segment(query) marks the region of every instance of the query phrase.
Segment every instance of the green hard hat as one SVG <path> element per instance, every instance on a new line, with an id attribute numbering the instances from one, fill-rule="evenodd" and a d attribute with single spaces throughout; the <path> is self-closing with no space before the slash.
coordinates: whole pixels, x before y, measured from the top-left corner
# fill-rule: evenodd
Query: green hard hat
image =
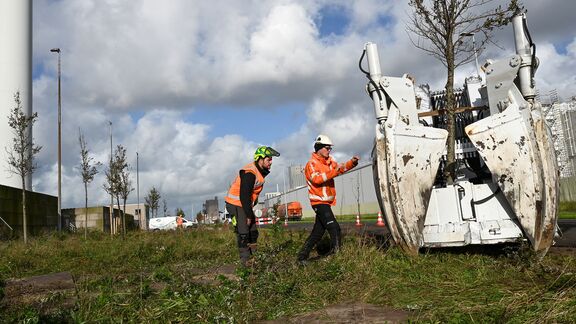
<path id="1" fill-rule="evenodd" d="M 261 158 L 269 157 L 273 157 L 273 156 L 277 157 L 280 156 L 280 153 L 273 149 L 273 148 L 265 146 L 261 146 L 255 151 L 254 156 L 254 161 L 256 161 Z"/>

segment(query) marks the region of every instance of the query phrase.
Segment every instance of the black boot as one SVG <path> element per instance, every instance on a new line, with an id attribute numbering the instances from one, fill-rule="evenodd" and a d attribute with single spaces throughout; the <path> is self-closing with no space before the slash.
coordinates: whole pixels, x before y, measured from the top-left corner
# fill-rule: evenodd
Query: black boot
<path id="1" fill-rule="evenodd" d="M 250 255 L 250 250 L 247 246 L 246 248 L 239 248 L 239 252 L 240 260 L 242 266 L 247 267 L 249 266 L 248 262 L 249 262 L 251 254 Z"/>
<path id="2" fill-rule="evenodd" d="M 301 263 L 303 263 L 307 260 L 312 249 L 314 245 L 309 237 L 299 252 L 297 257 L 297 261 Z"/>
<path id="3" fill-rule="evenodd" d="M 326 255 L 329 255 L 337 253 L 340 249 L 342 244 L 341 237 L 341 230 L 338 224 L 337 226 L 330 227 L 328 230 L 330 236 L 331 242 L 330 250 L 328 254 Z"/>

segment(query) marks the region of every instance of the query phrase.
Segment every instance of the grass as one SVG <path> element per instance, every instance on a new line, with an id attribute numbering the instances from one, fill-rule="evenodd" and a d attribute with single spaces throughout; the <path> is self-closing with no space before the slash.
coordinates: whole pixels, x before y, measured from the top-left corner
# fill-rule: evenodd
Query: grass
<path id="1" fill-rule="evenodd" d="M 560 211 L 558 217 L 560 219 L 576 219 L 576 211 Z"/>
<path id="2" fill-rule="evenodd" d="M 424 253 L 417 257 L 408 257 L 395 248 L 384 247 L 371 238 L 347 235 L 341 253 L 303 267 L 295 263 L 295 256 L 308 232 L 287 232 L 280 225 L 261 231 L 256 267 L 252 270 L 237 268 L 238 281 L 219 276 L 216 285 L 203 284 L 193 280 L 195 274 L 211 273 L 222 264 L 238 264 L 234 233 L 220 228 L 206 227 L 182 232 L 130 233 L 125 240 L 92 232 L 86 242 L 81 234 L 52 235 L 33 238 L 27 246 L 19 241 L 0 242 L 0 297 L 4 281 L 8 279 L 65 271 L 70 271 L 75 278 L 79 299 L 75 309 L 49 314 L 41 314 L 33 308 L 16 309 L 0 308 L 0 322 L 237 322 L 242 323 L 289 317 L 332 304 L 362 302 L 391 307 L 395 309 L 410 311 L 415 322 L 508 322 L 519 323 L 572 322 L 576 313 L 576 260 L 574 256 L 548 254 L 542 260 L 524 247 L 503 249 L 495 253 L 450 250 Z"/>
<path id="3" fill-rule="evenodd" d="M 559 205 L 559 213 L 558 217 L 561 219 L 576 219 L 576 202 L 568 201 L 561 201 Z"/>

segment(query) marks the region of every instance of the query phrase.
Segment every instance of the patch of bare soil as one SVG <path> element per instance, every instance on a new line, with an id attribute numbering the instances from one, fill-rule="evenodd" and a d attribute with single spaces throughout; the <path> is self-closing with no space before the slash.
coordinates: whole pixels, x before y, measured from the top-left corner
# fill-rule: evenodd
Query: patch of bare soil
<path id="1" fill-rule="evenodd" d="M 548 253 L 551 254 L 565 256 L 571 256 L 576 257 L 576 247 L 554 247 L 554 246 L 549 249 Z"/>
<path id="2" fill-rule="evenodd" d="M 31 306 L 36 309 L 42 314 L 47 314 L 64 309 L 70 309 L 74 307 L 78 299 L 76 288 L 72 275 L 68 272 L 57 273 L 18 279 L 11 279 L 7 280 L 4 288 L 5 295 L 1 302 L 2 306 L 9 310 L 12 309 Z"/>
<path id="3" fill-rule="evenodd" d="M 276 320 L 260 322 L 269 324 L 292 323 L 404 323 L 408 322 L 411 314 L 405 311 L 397 310 L 385 306 L 381 306 L 359 303 L 351 304 L 339 304 L 330 306 L 324 309 L 299 315 L 289 318 L 281 318 Z"/>
<path id="4" fill-rule="evenodd" d="M 220 276 L 224 277 L 232 281 L 239 281 L 239 277 L 235 274 L 236 266 L 233 264 L 226 264 L 221 266 L 204 271 L 204 273 L 195 275 L 192 278 L 192 282 L 205 285 L 211 285 L 216 286 L 220 284 Z"/>

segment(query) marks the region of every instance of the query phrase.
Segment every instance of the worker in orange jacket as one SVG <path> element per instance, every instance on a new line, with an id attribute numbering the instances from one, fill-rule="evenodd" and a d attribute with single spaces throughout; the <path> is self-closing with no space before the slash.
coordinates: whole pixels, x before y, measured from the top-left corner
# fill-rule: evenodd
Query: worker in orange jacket
<path id="1" fill-rule="evenodd" d="M 271 147 L 261 146 L 254 152 L 254 161 L 249 163 L 240 169 L 229 189 L 225 198 L 227 211 L 230 213 L 237 237 L 237 242 L 241 264 L 247 267 L 251 256 L 256 251 L 257 245 L 257 239 L 259 234 L 256 225 L 256 218 L 252 207 L 257 203 L 259 195 L 263 188 L 265 182 L 264 178 L 269 174 L 272 163 L 272 158 L 281 155 Z"/>
<path id="2" fill-rule="evenodd" d="M 314 144 L 314 152 L 305 167 L 305 175 L 307 182 L 310 202 L 315 213 L 315 222 L 311 233 L 299 253 L 297 258 L 299 262 L 305 263 L 312 249 L 321 239 L 325 231 L 328 231 L 331 239 L 331 248 L 330 253 L 336 253 L 341 245 L 341 229 L 331 209 L 336 203 L 336 194 L 334 178 L 354 168 L 358 164 L 359 156 L 353 156 L 347 163 L 339 164 L 330 156 L 333 144 L 328 136 L 320 134 L 317 137 Z"/>

